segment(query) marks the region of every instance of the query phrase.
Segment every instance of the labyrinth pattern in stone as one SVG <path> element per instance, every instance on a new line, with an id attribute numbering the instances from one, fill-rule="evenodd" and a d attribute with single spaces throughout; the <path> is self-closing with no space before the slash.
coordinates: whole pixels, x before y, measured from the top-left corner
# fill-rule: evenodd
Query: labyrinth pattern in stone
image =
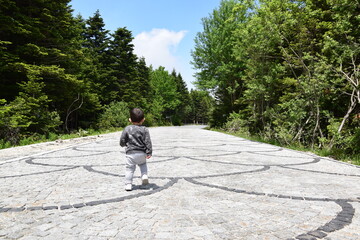
<path id="1" fill-rule="evenodd" d="M 195 126 L 173 127 L 150 128 L 154 151 L 154 155 L 148 162 L 150 184 L 145 187 L 140 186 L 139 169 L 135 170 L 134 191 L 126 192 L 123 185 L 125 152 L 119 145 L 119 136 L 75 145 L 71 147 L 21 157 L 0 162 L 1 195 L 0 204 L 0 239 L 55 239 L 100 239 L 282 239 L 360 239 L 360 168 L 347 164 L 305 153 L 247 140 L 215 132 L 207 131 Z"/>

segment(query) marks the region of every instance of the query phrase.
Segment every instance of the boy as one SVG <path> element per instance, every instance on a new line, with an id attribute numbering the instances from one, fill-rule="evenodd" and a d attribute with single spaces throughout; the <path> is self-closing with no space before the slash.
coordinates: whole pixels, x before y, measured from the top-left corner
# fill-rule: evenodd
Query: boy
<path id="1" fill-rule="evenodd" d="M 145 120 L 143 111 L 139 108 L 135 108 L 130 111 L 130 116 L 129 121 L 133 124 L 126 127 L 123 131 L 120 140 L 120 147 L 126 147 L 126 159 L 125 182 L 125 191 L 132 191 L 132 185 L 133 175 L 137 164 L 139 166 L 141 173 L 142 185 L 146 185 L 149 183 L 147 173 L 147 166 L 146 159 L 149 159 L 152 155 L 152 145 L 148 129 L 144 126 L 141 125 Z"/>

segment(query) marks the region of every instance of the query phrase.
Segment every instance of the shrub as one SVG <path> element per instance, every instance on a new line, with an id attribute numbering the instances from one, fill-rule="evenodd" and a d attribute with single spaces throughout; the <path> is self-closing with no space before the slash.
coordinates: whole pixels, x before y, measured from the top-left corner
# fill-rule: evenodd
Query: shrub
<path id="1" fill-rule="evenodd" d="M 100 129 L 105 129 L 121 127 L 125 127 L 129 123 L 128 118 L 129 120 L 129 109 L 127 103 L 123 102 L 112 102 L 107 106 L 105 110 L 100 116 L 99 120 L 98 125 Z"/>
<path id="2" fill-rule="evenodd" d="M 231 132 L 236 133 L 234 132 L 239 132 L 244 134 L 249 135 L 249 130 L 247 126 L 246 127 L 246 122 L 242 119 L 240 114 L 238 113 L 231 113 L 227 121 L 224 126 L 225 130 Z"/>
<path id="3" fill-rule="evenodd" d="M 145 112 L 145 120 L 144 125 L 149 127 L 156 126 L 158 125 L 156 120 L 153 114 L 150 113 L 146 114 Z"/>

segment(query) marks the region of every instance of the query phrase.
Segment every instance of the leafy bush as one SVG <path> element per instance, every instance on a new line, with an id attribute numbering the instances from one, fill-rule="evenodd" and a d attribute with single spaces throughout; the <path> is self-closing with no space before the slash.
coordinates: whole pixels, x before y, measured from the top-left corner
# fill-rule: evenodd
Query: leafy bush
<path id="1" fill-rule="evenodd" d="M 249 130 L 247 126 L 246 125 L 246 121 L 244 121 L 239 113 L 234 113 L 234 112 L 230 114 L 227 121 L 224 126 L 225 130 L 232 133 L 239 132 L 244 134 L 249 135 Z"/>
<path id="2" fill-rule="evenodd" d="M 100 129 L 104 129 L 120 127 L 124 127 L 128 125 L 129 121 L 128 122 L 129 116 L 129 109 L 127 103 L 123 102 L 112 102 L 107 106 L 105 110 L 100 116 L 99 120 L 98 125 Z"/>
<path id="3" fill-rule="evenodd" d="M 150 127 L 154 126 L 158 126 L 158 124 L 153 114 L 149 113 L 147 114 L 145 114 L 145 120 L 144 125 Z"/>
<path id="4" fill-rule="evenodd" d="M 3 139 L 0 139 L 0 149 L 3 149 L 12 147 L 12 145 L 10 141 L 7 141 Z"/>
<path id="5" fill-rule="evenodd" d="M 181 126 L 182 124 L 182 120 L 181 116 L 177 115 L 179 114 L 174 114 L 176 115 L 173 115 L 171 120 L 173 125 L 176 126 Z"/>

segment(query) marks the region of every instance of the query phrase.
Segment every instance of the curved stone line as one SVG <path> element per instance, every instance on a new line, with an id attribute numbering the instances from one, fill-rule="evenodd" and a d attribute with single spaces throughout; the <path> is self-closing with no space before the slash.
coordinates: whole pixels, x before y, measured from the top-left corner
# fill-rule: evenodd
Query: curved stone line
<path id="1" fill-rule="evenodd" d="M 265 147 L 262 145 L 267 145 L 267 146 L 272 148 L 276 147 L 277 148 L 282 148 L 278 146 L 265 143 L 257 142 L 252 142 L 249 140 L 244 140 L 242 143 L 234 143 L 231 141 L 228 142 L 230 143 L 225 143 L 226 145 L 235 146 L 248 146 L 261 147 Z M 243 142 L 246 142 L 245 145 Z"/>
<path id="2" fill-rule="evenodd" d="M 283 149 L 281 148 L 277 149 L 275 149 L 260 151 L 254 150 L 256 151 L 232 151 L 219 149 L 215 149 L 212 151 L 223 152 L 231 152 L 229 153 L 237 152 L 235 153 L 240 152 L 238 153 L 245 152 L 253 153 L 264 152 L 274 152 L 283 151 Z M 197 150 L 202 150 L 207 151 L 210 149 L 206 149 L 198 148 L 196 146 L 194 147 L 175 147 L 178 148 L 183 148 Z M 241 145 L 240 146 L 241 148 Z"/>
<path id="3" fill-rule="evenodd" d="M 173 157 L 168 159 L 162 160 L 150 160 L 152 159 L 147 160 L 147 164 L 149 164 L 163 162 L 171 161 L 176 160 L 182 157 Z M 155 155 L 154 157 L 160 157 L 156 155 Z"/>
<path id="4" fill-rule="evenodd" d="M 161 150 L 166 150 L 178 148 L 182 148 L 195 147 L 215 147 L 219 146 L 219 147 L 228 145 L 226 144 L 213 144 L 215 145 L 211 145 L 195 146 L 194 145 L 188 146 L 160 146 L 156 147 L 158 146 L 153 146 L 154 149 Z"/>
<path id="5" fill-rule="evenodd" d="M 85 149 L 79 149 L 81 148 L 76 146 L 72 148 L 72 150 L 82 152 L 96 152 L 100 153 L 115 152 L 113 151 L 106 151 L 96 150 L 92 150 L 93 148 L 94 147 Z"/>
<path id="6" fill-rule="evenodd" d="M 50 156 L 36 157 L 36 159 L 53 159 L 57 158 L 61 159 L 66 158 L 79 158 L 86 157 L 95 156 L 104 155 L 109 153 L 111 152 L 103 152 L 101 153 L 97 153 L 84 155 L 74 156 L 73 155 L 69 156 Z"/>
<path id="7" fill-rule="evenodd" d="M 238 175 L 250 173 L 253 173 L 265 171 L 270 169 L 270 167 L 268 166 L 264 166 L 263 168 L 259 169 L 246 171 L 236 172 L 221 174 L 205 175 L 201 176 L 185 177 L 175 177 L 173 178 L 181 179 L 185 179 L 185 180 L 189 178 L 194 179 L 210 178 L 215 177 L 230 176 L 234 175 Z M 168 179 L 171 177 L 161 176 L 163 177 L 150 176 L 151 179 Z"/>
<path id="8" fill-rule="evenodd" d="M 254 173 L 266 171 L 270 169 L 270 166 L 264 166 L 263 168 L 259 169 L 246 171 L 238 172 L 229 173 L 221 174 L 216 174 L 210 175 L 200 176 L 190 177 L 193 179 L 210 178 L 215 177 L 222 177 L 236 175 L 251 173 Z"/>
<path id="9" fill-rule="evenodd" d="M 243 151 L 241 152 L 255 153 L 253 154 L 262 153 L 268 153 L 275 152 L 279 152 L 284 150 L 283 148 L 279 148 L 279 149 L 270 150 L 258 151 L 257 150 L 253 151 Z"/>
<path id="10" fill-rule="evenodd" d="M 194 157 L 212 157 L 225 156 L 239 154 L 241 153 L 241 151 L 237 151 L 237 152 L 226 154 L 222 154 L 210 155 L 194 156 L 171 156 L 161 155 L 157 155 L 155 156 L 162 157 L 177 157 L 181 158 L 181 157 L 185 158 Z"/>
<path id="11" fill-rule="evenodd" d="M 178 178 L 172 178 L 172 179 L 162 187 L 159 187 L 155 189 L 149 191 L 127 196 L 114 198 L 110 199 L 100 200 L 88 201 L 90 202 L 83 203 L 55 206 L 45 206 L 39 207 L 41 206 L 33 207 L 28 207 L 10 208 L 6 208 L 0 207 L 0 213 L 9 212 L 19 212 L 26 211 L 51 210 L 63 210 L 75 208 L 75 209 L 90 206 L 96 206 L 104 204 L 121 202 L 127 200 L 150 195 L 160 192 L 169 188 L 178 182 Z"/>
<path id="12" fill-rule="evenodd" d="M 179 147 L 182 148 L 192 150 L 198 150 L 209 151 L 209 149 L 203 148 L 199 148 L 195 146 L 196 147 Z M 227 150 L 219 149 L 215 149 L 211 151 L 220 152 L 225 153 L 223 152 L 232 153 L 236 151 L 232 150 Z M 266 150 L 263 152 L 275 152 L 280 151 L 282 150 Z M 241 152 L 248 152 L 246 151 L 238 151 Z M 260 151 L 256 151 L 254 152 L 258 152 Z M 236 152 L 238 152 L 237 150 Z"/>
<path id="13" fill-rule="evenodd" d="M 236 172 L 221 174 L 214 174 L 210 175 L 198 176 L 190 177 L 196 179 L 206 178 L 219 177 L 237 175 L 251 173 L 253 173 L 265 171 L 270 169 L 270 167 L 268 166 L 263 166 L 263 168 L 259 169 L 252 170 L 246 171 Z M 93 167 L 95 166 L 89 166 L 91 165 L 87 166 L 83 166 L 84 169 L 90 172 L 92 172 L 102 174 L 108 176 L 119 177 L 123 177 L 126 175 L 115 174 L 110 172 L 98 170 L 95 170 Z M 181 179 L 185 179 L 189 177 L 169 177 L 163 176 L 161 177 L 151 176 L 151 179 L 167 179 L 172 178 Z M 134 177 L 137 178 L 139 177 Z"/>
<path id="14" fill-rule="evenodd" d="M 314 239 L 322 238 L 326 237 L 329 233 L 339 230 L 352 223 L 352 220 L 354 216 L 355 210 L 351 204 L 346 201 L 342 200 L 338 200 L 334 202 L 339 205 L 342 209 L 337 215 L 334 219 L 322 226 L 313 231 L 307 232 L 309 233 L 299 235 L 293 239 L 303 240 L 304 239 Z"/>
<path id="15" fill-rule="evenodd" d="M 90 150 L 94 148 L 87 148 L 73 147 L 72 150 L 80 152 L 92 152 L 105 153 L 103 154 L 110 153 L 125 153 L 125 151 L 119 146 L 118 148 L 113 146 L 109 147 L 105 147 L 108 148 L 112 148 L 112 149 L 116 148 L 119 150 L 106 150 L 108 151 L 100 150 Z"/>
<path id="16" fill-rule="evenodd" d="M 205 148 L 202 148 L 207 146 L 196 147 L 198 146 L 196 146 L 172 146 L 174 147 L 165 148 L 167 149 L 163 148 L 156 148 L 157 153 L 159 151 L 173 150 L 178 149 L 185 149 L 196 150 L 200 150 L 209 151 L 209 149 Z M 210 151 L 216 152 L 220 152 L 218 151 L 225 152 L 230 152 L 232 153 L 237 151 L 233 151 L 223 150 L 215 149 Z M 208 146 L 211 147 L 219 147 L 217 146 Z"/>
<path id="17" fill-rule="evenodd" d="M 230 176 L 235 175 L 239 175 L 244 174 L 261 172 L 269 170 L 271 168 L 268 166 L 264 166 L 263 168 L 259 169 L 252 170 L 246 171 L 236 172 L 221 174 L 216 174 L 199 176 L 187 177 L 176 177 L 174 178 L 181 179 L 185 179 L 185 180 L 190 178 L 193 179 L 211 178 L 216 177 Z M 168 179 L 171 177 L 167 177 L 165 176 L 161 177 L 151 176 L 151 179 Z"/>
<path id="18" fill-rule="evenodd" d="M 360 168 L 360 165 L 356 165 L 349 163 L 340 161 L 335 159 L 324 157 L 319 157 L 323 160 L 329 161 L 344 165 L 349 166 L 356 168 Z"/>
<path id="19" fill-rule="evenodd" d="M 49 167 L 79 167 L 88 166 L 86 165 L 66 165 L 50 164 L 34 162 L 32 158 L 25 161 L 25 162 L 29 164 L 36 165 L 44 166 Z M 121 166 L 125 164 L 107 164 L 105 165 L 92 165 L 90 166 L 97 167 L 106 167 Z"/>
<path id="20" fill-rule="evenodd" d="M 360 175 L 348 174 L 339 173 L 325 172 L 313 170 L 302 169 L 289 167 L 287 166 L 279 166 L 287 169 L 289 169 L 299 171 L 311 172 L 312 173 L 326 174 L 330 175 L 345 176 L 356 177 L 360 177 Z"/>
<path id="21" fill-rule="evenodd" d="M 30 158 L 34 158 L 40 156 L 57 152 L 70 149 L 74 147 L 75 146 L 80 146 L 89 144 L 91 143 L 78 143 L 78 144 L 70 146 L 63 148 L 53 150 L 49 151 L 42 152 L 33 154 L 28 156 L 18 157 L 6 160 L 4 162 L 0 162 L 0 165 L 8 164 L 16 161 L 23 161 Z"/>
<path id="22" fill-rule="evenodd" d="M 71 166 L 73 167 L 77 166 L 75 167 L 79 167 L 79 165 L 65 165 L 51 164 L 41 163 L 37 163 L 33 161 L 34 159 L 35 158 L 31 158 L 25 161 L 28 164 L 35 165 L 55 167 L 71 167 Z M 37 157 L 36 159 L 38 159 Z"/>
<path id="23" fill-rule="evenodd" d="M 317 158 L 310 162 L 297 163 L 289 164 L 254 164 L 240 163 L 224 162 L 216 160 L 198 159 L 199 158 L 189 157 L 185 157 L 183 158 L 187 158 L 191 160 L 209 162 L 213 163 L 226 164 L 232 165 L 247 166 L 277 166 L 281 167 L 285 166 L 302 165 L 312 164 L 316 163 L 320 161 L 320 158 Z"/>
<path id="24" fill-rule="evenodd" d="M 183 157 L 185 158 L 196 161 L 200 161 L 214 163 L 225 164 L 230 165 L 247 166 L 264 166 L 264 164 L 248 164 L 242 163 L 228 162 L 224 162 L 216 160 L 201 159 L 193 157 Z"/>
<path id="25" fill-rule="evenodd" d="M 29 156 L 24 156 L 26 157 L 22 157 L 13 159 L 5 160 L 5 162 L 0 162 L 0 166 L 2 165 L 9 164 L 13 164 L 11 163 L 25 161 L 28 159 L 30 159 L 33 157 Z"/>
<path id="26" fill-rule="evenodd" d="M 157 163 L 171 161 L 179 159 L 181 157 L 172 157 L 172 158 L 161 160 L 147 160 L 147 164 Z M 117 164 L 105 165 L 101 165 L 95 164 L 97 165 L 90 165 L 93 167 L 100 167 L 117 166 L 123 166 L 126 164 L 124 163 L 121 163 Z M 119 161 L 121 161 L 121 158 L 126 156 L 124 155 L 125 156 L 120 156 Z M 85 165 L 80 165 L 83 166 L 87 166 Z M 155 156 L 153 157 L 157 157 L 159 156 Z"/>
<path id="27" fill-rule="evenodd" d="M 178 140 L 180 139 L 174 140 L 165 141 L 167 142 L 163 144 L 181 143 L 190 143 L 188 142 L 194 139 L 192 138 L 188 138 L 190 139 L 186 139 Z M 224 141 L 222 140 L 212 140 L 207 138 L 206 141 L 207 142 L 214 142 L 214 144 L 224 144 Z M 165 146 L 167 145 L 162 145 Z"/>
<path id="28" fill-rule="evenodd" d="M 126 175 L 121 175 L 108 172 L 104 171 L 96 170 L 92 167 L 94 166 L 83 166 L 84 169 L 90 172 L 102 174 L 108 176 L 120 177 L 124 177 Z"/>
<path id="29" fill-rule="evenodd" d="M 276 155 L 266 154 L 266 151 L 242 151 L 244 152 L 252 154 L 255 154 L 267 156 L 274 157 L 289 158 L 295 159 L 296 158 L 306 158 L 307 156 L 310 158 L 314 158 L 314 156 L 309 156 L 310 155 L 304 156 L 300 156 L 296 157 L 292 156 L 286 156 Z"/>
<path id="30" fill-rule="evenodd" d="M 26 163 L 34 165 L 46 166 L 49 167 L 82 167 L 86 166 L 99 167 L 106 167 L 119 166 L 123 166 L 126 164 L 122 163 L 116 164 L 100 165 L 96 164 L 97 165 L 85 165 L 87 164 L 81 165 L 66 165 L 54 164 L 40 163 L 32 161 L 34 160 L 33 158 L 29 158 L 29 159 L 25 161 Z M 171 157 L 173 158 L 163 160 L 149 161 L 147 162 L 150 163 L 157 163 L 161 162 L 172 161 L 177 159 L 180 157 Z"/>
<path id="31" fill-rule="evenodd" d="M 98 170 L 95 170 L 93 167 L 95 166 L 83 166 L 84 169 L 90 172 L 101 174 L 108 176 L 119 177 L 125 177 L 125 175 L 115 174 L 110 172 Z M 152 176 L 149 178 L 154 179 L 163 179 L 161 180 L 168 179 L 183 179 L 180 177 L 152 177 Z M 133 177 L 135 178 L 139 178 L 141 177 L 135 176 Z"/>
<path id="32" fill-rule="evenodd" d="M 320 162 L 321 158 L 313 158 L 313 161 L 309 162 L 299 163 L 295 163 L 283 164 L 277 165 L 282 167 L 285 166 L 294 166 L 303 165 L 314 164 Z"/>
<path id="33" fill-rule="evenodd" d="M 241 193 L 251 195 L 263 196 L 279 198 L 283 198 L 293 200 L 315 201 L 328 202 L 333 202 L 341 206 L 342 211 L 338 213 L 334 219 L 324 225 L 320 227 L 314 231 L 311 231 L 305 234 L 302 234 L 294 238 L 299 240 L 323 238 L 327 236 L 328 233 L 339 230 L 343 228 L 351 223 L 354 216 L 355 210 L 349 202 L 354 202 L 354 200 L 348 199 L 339 199 L 319 198 L 303 197 L 291 196 L 272 194 L 268 194 L 257 192 L 253 192 L 220 186 L 199 182 L 191 178 L 185 178 L 185 180 L 191 183 L 202 186 L 219 189 L 223 190 L 237 193 Z"/>
<path id="34" fill-rule="evenodd" d="M 258 192 L 244 190 L 215 185 L 214 184 L 210 184 L 197 181 L 192 177 L 188 177 L 183 179 L 194 184 L 212 188 L 220 189 L 226 191 L 251 195 L 264 196 L 269 197 L 286 199 L 295 200 L 313 201 L 328 202 L 334 202 L 338 201 L 349 202 L 355 202 L 355 200 L 351 199 L 339 199 L 325 198 L 307 197 L 303 197 L 287 195 L 277 194 L 269 194 Z"/>
<path id="35" fill-rule="evenodd" d="M 79 166 L 75 166 L 73 167 L 72 167 L 61 169 L 54 170 L 41 172 L 32 173 L 16 175 L 6 176 L 0 176 L 0 179 L 10 178 L 21 177 L 37 175 L 51 173 L 70 170 L 80 167 Z"/>

